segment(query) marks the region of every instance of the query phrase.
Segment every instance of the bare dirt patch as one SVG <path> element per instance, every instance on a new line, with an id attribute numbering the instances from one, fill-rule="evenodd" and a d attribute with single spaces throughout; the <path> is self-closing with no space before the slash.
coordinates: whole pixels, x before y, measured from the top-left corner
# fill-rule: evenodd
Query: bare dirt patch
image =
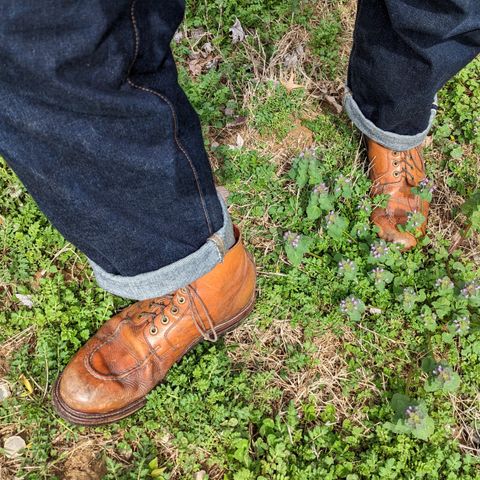
<path id="1" fill-rule="evenodd" d="M 93 441 L 87 440 L 76 446 L 70 453 L 62 468 L 63 472 L 62 480 L 100 480 L 106 472 L 106 468 L 103 453 Z"/>

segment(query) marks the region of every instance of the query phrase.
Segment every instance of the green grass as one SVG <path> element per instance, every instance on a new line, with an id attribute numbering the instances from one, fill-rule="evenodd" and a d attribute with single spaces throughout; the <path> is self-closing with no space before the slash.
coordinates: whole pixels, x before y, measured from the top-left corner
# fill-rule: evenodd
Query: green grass
<path id="1" fill-rule="evenodd" d="M 478 274 L 476 240 L 449 255 L 453 232 L 443 234 L 451 216 L 449 203 L 434 199 L 436 214 L 429 236 L 418 250 L 402 255 L 392 247 L 377 260 L 370 250 L 383 248 L 368 220 L 371 204 L 358 137 L 345 117 L 327 113 L 302 89 L 289 93 L 281 86 L 255 77 L 248 48 L 230 43 L 228 30 L 238 16 L 247 32 L 253 49 L 255 28 L 270 59 L 282 38 L 296 24 L 310 31 L 314 54 L 323 56 L 329 79 L 344 73 L 336 70 L 339 48 L 322 51 L 322 45 L 337 45 L 339 12 L 335 3 L 322 12 L 315 8 L 315 2 L 289 1 L 215 2 L 191 1 L 185 29 L 204 27 L 207 41 L 213 40 L 223 59 L 216 68 L 192 79 L 188 73 L 189 37 L 176 45 L 181 81 L 202 118 L 209 143 L 213 139 L 221 145 L 212 150 L 218 181 L 231 192 L 229 203 L 259 266 L 259 301 L 247 324 L 218 344 L 201 344 L 169 372 L 166 380 L 150 394 L 145 409 L 116 425 L 94 429 L 74 427 L 55 417 L 49 402 L 52 382 L 81 344 L 127 301 L 109 295 L 97 287 L 84 256 L 68 244 L 48 222 L 3 160 L 0 164 L 0 343 L 8 358 L 0 360 L 0 374 L 12 385 L 13 397 L 0 405 L 0 438 L 20 433 L 29 445 L 20 462 L 7 462 L 0 452 L 0 477 L 32 479 L 81 478 L 76 464 L 92 464 L 90 478 L 121 479 L 189 479 L 204 469 L 210 479 L 238 480 L 419 479 L 480 479 L 478 441 L 480 364 L 479 295 L 467 295 Z M 450 83 L 443 94 L 437 146 L 427 153 L 430 173 L 444 193 L 466 197 L 474 191 L 478 159 L 469 123 L 480 109 L 460 86 L 475 81 L 475 65 Z M 303 110 L 318 112 L 301 121 L 315 136 L 314 149 L 274 158 L 255 142 L 264 136 L 273 137 L 280 147 L 294 120 L 303 119 Z M 256 132 L 241 148 L 230 148 L 228 138 L 242 130 L 224 127 L 234 116 L 247 115 L 248 128 Z M 470 152 L 464 162 L 452 161 L 455 147 Z M 405 418 L 405 405 L 418 405 L 419 417 Z M 34 308 L 22 304 L 18 295 L 29 295 Z M 441 376 L 432 373 L 439 362 L 447 372 Z M 30 381 L 34 391 L 28 395 L 22 375 Z M 456 133 L 441 136 L 445 123 Z M 340 306 L 353 295 L 359 303 Z M 316 186 L 324 184 L 320 194 L 312 192 Z M 290 242 L 299 235 L 299 249 Z M 256 94 L 243 99 L 244 91 Z"/>

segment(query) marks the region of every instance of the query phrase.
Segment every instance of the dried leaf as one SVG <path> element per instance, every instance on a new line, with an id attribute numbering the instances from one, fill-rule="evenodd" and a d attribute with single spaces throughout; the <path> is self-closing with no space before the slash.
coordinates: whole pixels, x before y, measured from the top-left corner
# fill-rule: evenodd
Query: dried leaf
<path id="1" fill-rule="evenodd" d="M 298 45 L 293 52 L 290 52 L 284 55 L 284 64 L 287 69 L 292 69 L 296 67 L 297 67 L 297 65 L 303 61 L 304 55 L 304 49 L 302 45 Z"/>
<path id="2" fill-rule="evenodd" d="M 290 76 L 288 80 L 286 81 L 281 80 L 281 85 L 283 85 L 287 91 L 288 92 L 290 92 L 296 89 L 303 88 L 307 88 L 303 85 L 297 84 L 295 82 L 295 73 L 292 71 Z"/>
<path id="3" fill-rule="evenodd" d="M 203 45 L 202 49 L 205 55 L 207 55 L 213 52 L 214 49 L 211 43 L 209 42 L 208 42 Z"/>
<path id="4" fill-rule="evenodd" d="M 430 135 L 426 137 L 424 141 L 424 147 L 427 148 L 431 147 L 433 143 L 433 137 L 434 136 Z"/>
<path id="5" fill-rule="evenodd" d="M 217 186 L 216 188 L 217 192 L 223 199 L 226 202 L 228 198 L 230 195 L 230 193 L 225 187 L 221 186 Z"/>
<path id="6" fill-rule="evenodd" d="M 247 121 L 247 117 L 245 116 L 238 116 L 231 122 L 227 123 L 226 127 L 229 128 L 236 127 L 244 125 Z"/>
<path id="7" fill-rule="evenodd" d="M 203 59 L 196 59 L 189 61 L 188 65 L 190 73 L 195 77 L 201 74 L 203 65 Z"/>
<path id="8" fill-rule="evenodd" d="M 197 40 L 204 36 L 205 34 L 206 33 L 204 28 L 200 27 L 198 28 L 194 28 L 191 32 L 191 37 L 196 40 Z"/>
<path id="9" fill-rule="evenodd" d="M 22 396 L 28 396 L 32 394 L 33 392 L 33 388 L 31 383 L 27 377 L 24 376 L 26 375 L 20 374 L 19 379 L 20 381 L 24 386 L 26 390 L 26 392 L 22 393 Z"/>
<path id="10" fill-rule="evenodd" d="M 179 43 L 183 40 L 184 36 L 183 32 L 179 31 L 177 31 L 174 36 L 173 39 L 175 43 Z"/>
<path id="11" fill-rule="evenodd" d="M 337 114 L 341 114 L 343 107 L 336 99 L 336 98 L 330 95 L 326 95 L 325 98 L 326 102 L 333 107 L 335 111 Z"/>
<path id="12" fill-rule="evenodd" d="M 241 148 L 243 147 L 245 142 L 244 141 L 243 137 L 239 134 L 237 134 L 236 143 L 237 147 Z"/>
<path id="13" fill-rule="evenodd" d="M 234 44 L 242 42 L 245 40 L 245 33 L 240 21 L 237 17 L 234 24 L 230 29 L 230 32 L 232 36 L 232 43 Z"/>

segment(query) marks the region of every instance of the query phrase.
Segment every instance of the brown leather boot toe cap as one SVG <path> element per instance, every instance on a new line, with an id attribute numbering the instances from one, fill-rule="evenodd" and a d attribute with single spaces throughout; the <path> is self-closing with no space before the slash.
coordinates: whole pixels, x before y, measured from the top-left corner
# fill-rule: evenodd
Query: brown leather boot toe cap
<path id="1" fill-rule="evenodd" d="M 379 228 L 379 237 L 385 240 L 385 241 L 395 243 L 401 245 L 403 253 L 413 248 L 417 245 L 417 239 L 411 234 L 407 232 L 403 232 L 399 230 L 394 218 L 384 209 L 378 208 L 373 211 L 371 218 L 372 222 Z"/>

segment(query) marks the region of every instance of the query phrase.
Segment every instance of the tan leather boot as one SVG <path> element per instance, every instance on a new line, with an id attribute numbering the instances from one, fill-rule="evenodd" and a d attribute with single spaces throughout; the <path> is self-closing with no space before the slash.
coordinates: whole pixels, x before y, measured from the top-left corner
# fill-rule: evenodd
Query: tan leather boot
<path id="1" fill-rule="evenodd" d="M 418 212 L 425 216 L 425 221 L 417 228 L 421 235 L 425 235 L 429 205 L 427 201 L 422 199 L 411 191 L 412 187 L 417 187 L 425 178 L 425 168 L 420 147 L 401 152 L 391 150 L 380 145 L 372 140 L 368 140 L 368 155 L 370 162 L 370 177 L 373 183 L 370 195 L 389 194 L 389 198 L 386 208 L 374 208 L 371 217 L 372 222 L 380 228 L 379 236 L 387 241 L 402 244 L 402 252 L 413 248 L 417 243 L 417 237 L 407 232 L 401 232 L 397 226 L 407 224 L 409 215 Z"/>
<path id="2" fill-rule="evenodd" d="M 191 348 L 204 339 L 212 341 L 236 327 L 250 312 L 254 306 L 256 274 L 253 260 L 242 244 L 236 228 L 237 243 L 226 253 L 223 261 L 210 272 L 196 281 L 168 296 L 138 302 L 128 307 L 112 318 L 77 352 L 56 382 L 53 393 L 53 403 L 59 415 L 72 423 L 86 425 L 98 425 L 116 421 L 133 413 L 145 404 L 145 397 L 166 375 L 171 366 L 182 358 Z"/>

